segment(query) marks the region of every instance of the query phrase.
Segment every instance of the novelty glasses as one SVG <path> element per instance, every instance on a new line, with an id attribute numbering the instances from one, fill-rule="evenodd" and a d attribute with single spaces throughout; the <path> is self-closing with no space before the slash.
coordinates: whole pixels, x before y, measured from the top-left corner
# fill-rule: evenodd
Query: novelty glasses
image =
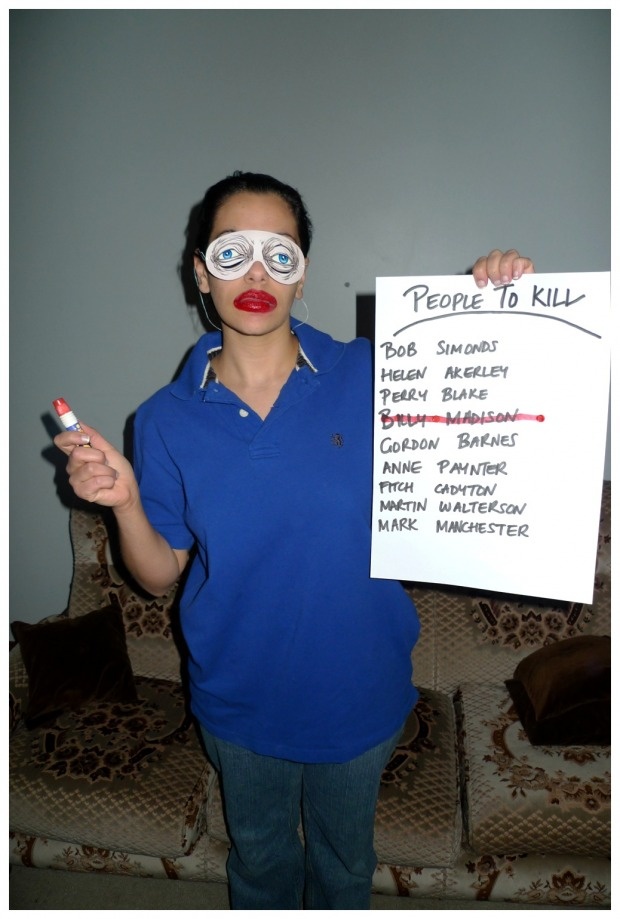
<path id="1" fill-rule="evenodd" d="M 305 258 L 301 249 L 290 237 L 264 231 L 250 230 L 228 232 L 213 240 L 209 245 L 204 256 L 205 263 L 210 273 L 222 280 L 230 280 L 242 277 L 254 262 L 259 261 L 273 279 L 284 284 L 295 284 L 302 278 L 305 270 Z"/>

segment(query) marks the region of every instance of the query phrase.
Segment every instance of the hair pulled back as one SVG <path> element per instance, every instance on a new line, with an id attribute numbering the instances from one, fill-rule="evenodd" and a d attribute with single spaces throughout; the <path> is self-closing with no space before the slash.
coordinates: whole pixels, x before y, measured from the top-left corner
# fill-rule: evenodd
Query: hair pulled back
<path id="1" fill-rule="evenodd" d="M 204 252 L 208 246 L 218 210 L 224 202 L 237 193 L 246 192 L 261 194 L 276 194 L 288 204 L 295 218 L 299 235 L 300 247 L 304 255 L 308 254 L 312 237 L 312 224 L 307 210 L 299 192 L 292 187 L 266 174 L 237 171 L 211 186 L 207 191 L 202 202 L 196 238 L 196 248 Z"/>

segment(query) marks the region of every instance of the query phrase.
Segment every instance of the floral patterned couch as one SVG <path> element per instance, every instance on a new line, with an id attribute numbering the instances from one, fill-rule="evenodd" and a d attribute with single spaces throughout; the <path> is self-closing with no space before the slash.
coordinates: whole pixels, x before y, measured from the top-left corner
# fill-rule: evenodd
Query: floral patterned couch
<path id="1" fill-rule="evenodd" d="M 520 597 L 480 595 L 456 589 L 405 584 L 417 604 L 423 632 L 414 653 L 416 684 L 422 688 L 420 699 L 385 770 L 377 811 L 375 892 L 398 897 L 484 901 L 514 901 L 535 906 L 610 907 L 610 746 L 596 743 L 530 743 L 506 683 L 522 660 L 568 639 L 610 635 L 610 483 L 604 483 L 593 605 L 554 603 Z M 73 509 L 70 524 L 75 564 L 67 611 L 24 630 L 10 655 L 10 859 L 13 864 L 69 870 L 224 882 L 228 840 L 216 774 L 205 758 L 187 706 L 183 667 L 184 653 L 176 622 L 176 592 L 157 600 L 142 597 L 123 576 L 116 560 L 112 527 L 92 508 Z M 73 671 L 45 630 L 58 624 L 86 641 L 82 645 L 68 632 L 73 660 L 82 662 L 84 682 L 103 671 L 107 639 L 82 630 L 98 610 L 112 611 L 105 622 L 119 621 L 124 634 L 118 661 L 128 683 L 120 696 L 118 672 L 103 693 L 100 678 L 89 698 L 32 720 L 33 693 L 41 688 L 46 701 L 51 690 L 36 668 L 54 648 L 51 668 Z"/>

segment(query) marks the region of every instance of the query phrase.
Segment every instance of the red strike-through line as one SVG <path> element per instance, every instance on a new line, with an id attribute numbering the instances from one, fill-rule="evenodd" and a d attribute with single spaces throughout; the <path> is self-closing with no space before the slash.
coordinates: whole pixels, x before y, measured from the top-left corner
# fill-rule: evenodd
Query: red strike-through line
<path id="1" fill-rule="evenodd" d="M 417 416 L 419 423 L 449 423 L 450 425 L 457 424 L 479 424 L 512 421 L 535 421 L 541 423 L 545 421 L 545 416 L 541 414 L 529 414 L 519 413 L 507 419 L 505 414 L 499 418 L 488 416 L 482 416 L 478 419 L 474 419 L 470 417 L 454 418 L 449 419 L 445 416 L 433 415 L 429 415 Z M 413 420 L 414 415 L 395 415 L 380 419 L 384 422 L 398 423 L 400 421 Z"/>

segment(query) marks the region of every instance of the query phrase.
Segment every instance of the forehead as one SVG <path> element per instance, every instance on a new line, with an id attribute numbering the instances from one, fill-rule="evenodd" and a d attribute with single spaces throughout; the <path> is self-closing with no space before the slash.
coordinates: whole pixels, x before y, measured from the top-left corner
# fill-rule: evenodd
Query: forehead
<path id="1" fill-rule="evenodd" d="M 238 192 L 223 202 L 216 213 L 213 225 L 212 239 L 226 232 L 234 230 L 261 230 L 290 236 L 299 243 L 296 219 L 287 202 L 277 194 L 269 193 Z"/>

